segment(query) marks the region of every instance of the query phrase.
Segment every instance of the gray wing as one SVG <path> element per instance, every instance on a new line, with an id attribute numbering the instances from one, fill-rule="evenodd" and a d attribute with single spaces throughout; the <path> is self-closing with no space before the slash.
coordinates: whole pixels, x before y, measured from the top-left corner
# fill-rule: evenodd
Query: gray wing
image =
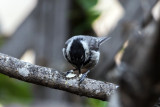
<path id="1" fill-rule="evenodd" d="M 101 36 L 103 37 L 97 37 L 87 36 L 90 49 L 93 50 L 97 51 L 98 49 L 99 51 L 99 46 L 102 45 L 102 44 L 110 39 L 111 39 L 111 37 L 107 37 Z"/>
<path id="2" fill-rule="evenodd" d="M 99 43 L 97 38 L 96 37 L 92 37 L 89 41 L 89 46 L 91 51 L 92 50 L 98 51 L 99 49 Z"/>
<path id="3" fill-rule="evenodd" d="M 105 36 L 100 37 L 96 37 L 84 35 L 80 35 L 72 37 L 75 38 L 84 38 L 84 40 L 86 40 L 91 50 L 99 51 L 97 50 L 99 50 L 99 46 L 110 39 L 112 37 L 103 37 Z"/>

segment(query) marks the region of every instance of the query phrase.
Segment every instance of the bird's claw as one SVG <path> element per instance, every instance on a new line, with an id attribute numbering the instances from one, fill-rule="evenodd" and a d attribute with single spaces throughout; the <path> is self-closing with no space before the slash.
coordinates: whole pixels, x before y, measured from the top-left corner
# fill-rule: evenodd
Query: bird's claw
<path id="1" fill-rule="evenodd" d="M 87 74 L 82 74 L 82 75 L 79 80 L 79 84 L 81 84 L 87 76 Z"/>
<path id="2" fill-rule="evenodd" d="M 87 75 L 90 71 L 89 69 L 86 73 L 82 74 L 82 75 L 79 80 L 79 84 L 81 84 L 87 76 Z"/>

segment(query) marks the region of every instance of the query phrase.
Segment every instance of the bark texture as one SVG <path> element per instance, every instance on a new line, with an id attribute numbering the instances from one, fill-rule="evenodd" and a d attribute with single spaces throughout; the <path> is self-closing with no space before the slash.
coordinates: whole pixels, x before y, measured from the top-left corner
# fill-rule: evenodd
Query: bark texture
<path id="1" fill-rule="evenodd" d="M 25 62 L 21 61 L 17 59 L 4 54 L 0 53 L 0 73 L 10 76 L 10 77 L 18 79 L 24 81 L 36 84 L 41 85 L 48 87 L 66 91 L 69 92 L 82 96 L 84 96 L 98 99 L 103 100 L 108 100 L 108 96 L 109 98 L 113 92 L 118 88 L 118 86 L 112 83 L 109 83 L 95 80 L 86 78 L 83 82 L 84 83 L 79 84 L 78 77 L 70 79 L 66 78 L 63 73 L 51 68 L 42 67 L 37 65 L 35 65 Z"/>

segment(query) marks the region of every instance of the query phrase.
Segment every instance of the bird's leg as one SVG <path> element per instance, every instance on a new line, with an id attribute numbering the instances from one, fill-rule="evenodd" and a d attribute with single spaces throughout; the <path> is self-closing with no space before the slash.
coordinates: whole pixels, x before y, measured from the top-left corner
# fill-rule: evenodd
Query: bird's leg
<path id="1" fill-rule="evenodd" d="M 76 67 L 75 69 L 67 71 L 65 75 L 66 76 L 71 73 L 72 73 L 77 70 Z"/>
<path id="2" fill-rule="evenodd" d="M 79 68 L 78 70 L 79 72 L 79 76 L 81 73 L 81 68 Z"/>
<path id="3" fill-rule="evenodd" d="M 82 74 L 82 75 L 79 80 L 79 84 L 83 82 L 87 75 L 90 71 L 89 69 L 86 73 Z"/>

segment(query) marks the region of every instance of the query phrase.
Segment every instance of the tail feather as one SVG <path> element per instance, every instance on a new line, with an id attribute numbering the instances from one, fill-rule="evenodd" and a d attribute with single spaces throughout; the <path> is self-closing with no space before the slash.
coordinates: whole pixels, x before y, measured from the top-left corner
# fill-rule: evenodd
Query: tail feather
<path id="1" fill-rule="evenodd" d="M 99 45 L 101 45 L 102 44 L 112 38 L 110 37 L 98 37 Z"/>

